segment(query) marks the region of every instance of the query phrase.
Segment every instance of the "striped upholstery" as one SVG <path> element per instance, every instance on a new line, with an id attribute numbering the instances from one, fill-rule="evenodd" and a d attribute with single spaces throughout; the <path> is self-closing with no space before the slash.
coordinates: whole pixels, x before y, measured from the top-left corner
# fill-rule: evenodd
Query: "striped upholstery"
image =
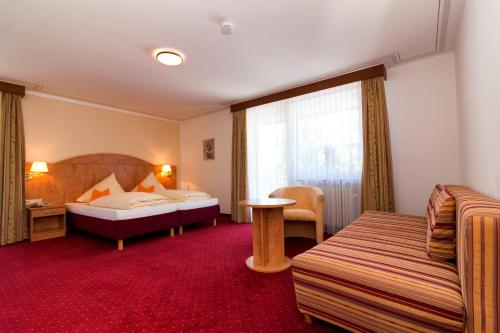
<path id="1" fill-rule="evenodd" d="M 467 332 L 500 332 L 500 202 L 462 186 L 446 186 L 449 193 L 455 198 L 457 207 L 457 263 L 464 301 L 467 311 Z"/>
<path id="2" fill-rule="evenodd" d="M 455 201 L 452 196 L 448 193 L 443 185 L 436 185 L 432 192 L 428 203 L 427 210 L 427 253 L 432 259 L 439 260 L 447 260 L 456 258 L 455 249 L 455 231 L 456 227 L 455 218 Z"/>
<path id="3" fill-rule="evenodd" d="M 293 277 L 298 306 L 300 311 L 356 332 L 460 332 L 463 328 L 464 307 L 456 266 L 450 263 L 431 260 L 426 253 L 427 225 L 425 218 L 390 213 L 366 212 L 349 226 L 321 244 L 293 259 Z"/>

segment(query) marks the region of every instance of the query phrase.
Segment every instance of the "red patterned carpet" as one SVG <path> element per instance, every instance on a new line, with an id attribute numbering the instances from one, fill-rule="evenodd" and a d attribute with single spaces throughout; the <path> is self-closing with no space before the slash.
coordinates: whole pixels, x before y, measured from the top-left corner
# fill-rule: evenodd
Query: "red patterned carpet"
<path id="1" fill-rule="evenodd" d="M 244 264 L 246 258 L 251 255 L 251 226 L 219 221 L 218 227 L 203 225 L 187 228 L 184 235 L 169 238 L 166 232 L 125 242 L 125 252 L 116 251 L 114 242 L 85 234 L 73 233 L 66 237 L 33 243 L 25 242 L 0 248 L 0 332 L 332 332 L 333 326 L 317 321 L 312 325 L 306 325 L 296 307 L 290 270 L 273 274 L 263 274 L 249 271 Z M 314 242 L 304 239 L 287 239 L 286 250 L 288 256 L 293 256 L 313 246 Z"/>

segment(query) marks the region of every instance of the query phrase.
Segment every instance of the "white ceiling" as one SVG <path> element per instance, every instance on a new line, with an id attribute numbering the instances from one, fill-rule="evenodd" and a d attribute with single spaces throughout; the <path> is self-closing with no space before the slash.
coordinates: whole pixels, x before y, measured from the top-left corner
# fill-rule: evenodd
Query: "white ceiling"
<path id="1" fill-rule="evenodd" d="M 0 77 L 16 82 L 28 83 L 44 92 L 174 119 L 183 119 L 218 110 L 236 102 L 330 76 L 344 71 L 382 62 L 388 65 L 453 47 L 462 0 L 303 0 L 197 0 L 84 0 L 76 1 L 54 0 L 1 0 L 0 7 Z M 167 67 L 157 62 L 151 55 L 152 50 L 160 47 L 175 48 L 186 56 L 185 63 L 178 67 Z M 223 19 L 234 23 L 234 32 L 229 37 L 220 33 L 220 23 Z"/>

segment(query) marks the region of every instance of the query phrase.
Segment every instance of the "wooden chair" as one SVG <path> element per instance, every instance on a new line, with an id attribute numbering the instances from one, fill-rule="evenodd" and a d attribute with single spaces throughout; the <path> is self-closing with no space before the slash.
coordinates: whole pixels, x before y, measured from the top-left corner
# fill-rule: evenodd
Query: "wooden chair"
<path id="1" fill-rule="evenodd" d="M 296 200 L 296 204 L 292 206 L 284 208 L 285 232 L 285 237 L 303 237 L 315 239 L 319 245 L 323 240 L 324 216 L 324 194 L 320 188 L 309 186 L 294 186 L 290 187 L 283 187 L 276 190 L 269 195 L 270 198 L 286 198 Z"/>

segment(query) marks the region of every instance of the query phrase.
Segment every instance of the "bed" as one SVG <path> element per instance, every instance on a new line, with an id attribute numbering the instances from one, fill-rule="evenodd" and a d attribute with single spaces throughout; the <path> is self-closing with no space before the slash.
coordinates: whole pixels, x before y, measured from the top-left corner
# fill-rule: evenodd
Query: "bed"
<path id="1" fill-rule="evenodd" d="M 159 231 L 170 230 L 170 236 L 174 237 L 174 227 L 179 226 L 179 221 L 176 204 L 167 204 L 150 207 L 139 208 L 127 210 L 95 207 L 82 203 L 66 203 L 68 214 L 68 220 L 72 227 L 118 241 L 117 242 L 117 247 L 120 251 L 124 249 L 124 239 Z"/>
<path id="2" fill-rule="evenodd" d="M 157 176 L 161 171 L 161 165 L 154 165 L 143 160 L 131 156 L 116 154 L 92 154 L 72 158 L 48 165 L 49 172 L 42 177 L 35 177 L 27 183 L 26 194 L 26 199 L 40 198 L 53 204 L 67 204 L 68 210 L 68 219 L 70 227 L 82 230 L 118 241 L 118 250 L 124 250 L 124 239 L 153 232 L 170 230 L 170 235 L 174 236 L 174 228 L 179 226 L 179 232 L 183 232 L 183 226 L 199 222 L 216 224 L 216 219 L 220 211 L 217 198 L 193 199 L 171 202 L 165 205 L 129 210 L 116 210 L 97 207 L 90 207 L 85 204 L 74 204 L 75 199 L 98 182 L 113 173 L 118 181 L 125 191 L 132 191 L 151 171 Z M 172 165 L 172 176 L 157 177 L 159 182 L 167 189 L 176 190 L 176 167 Z M 31 166 L 27 163 L 27 170 Z"/>
<path id="3" fill-rule="evenodd" d="M 174 228 L 179 226 L 179 234 L 183 234 L 183 226 L 198 223 L 211 223 L 216 227 L 216 219 L 220 212 L 220 208 L 217 198 L 187 200 L 155 206 L 125 210 L 90 206 L 84 203 L 66 203 L 68 213 L 67 217 L 70 224 L 74 228 L 112 239 L 117 241 L 117 247 L 120 251 L 124 249 L 124 239 L 160 231 L 170 230 L 170 237 L 174 237 L 175 232 Z"/>

